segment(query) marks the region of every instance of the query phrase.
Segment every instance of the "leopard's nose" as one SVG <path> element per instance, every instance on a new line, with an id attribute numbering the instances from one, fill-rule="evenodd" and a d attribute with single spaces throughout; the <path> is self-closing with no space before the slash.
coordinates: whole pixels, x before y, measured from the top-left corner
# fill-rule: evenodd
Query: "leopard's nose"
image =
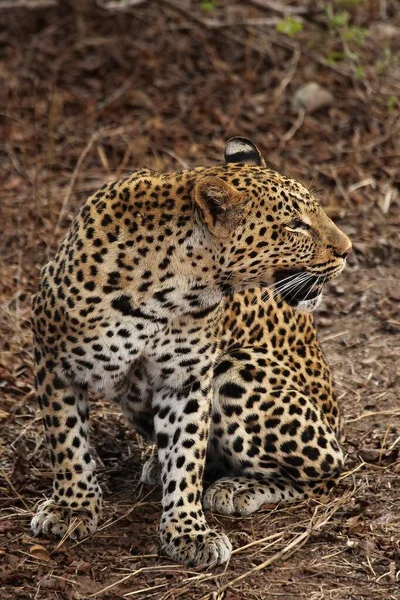
<path id="1" fill-rule="evenodd" d="M 340 251 L 336 249 L 333 250 L 333 253 L 335 257 L 344 259 L 348 256 L 351 251 L 352 247 L 351 244 L 344 250 L 341 249 Z"/>

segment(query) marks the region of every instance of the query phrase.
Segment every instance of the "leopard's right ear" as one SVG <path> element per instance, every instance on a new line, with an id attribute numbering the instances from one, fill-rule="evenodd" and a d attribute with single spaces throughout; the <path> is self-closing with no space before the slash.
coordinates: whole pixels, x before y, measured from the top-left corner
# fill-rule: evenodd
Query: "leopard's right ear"
<path id="1" fill-rule="evenodd" d="M 226 145 L 224 155 L 226 163 L 241 163 L 265 167 L 266 164 L 257 147 L 251 140 L 243 137 L 234 137 L 229 139 Z"/>
<path id="2" fill-rule="evenodd" d="M 214 176 L 204 176 L 196 183 L 194 198 L 199 209 L 203 220 L 210 232 L 217 237 L 224 237 L 232 231 L 239 225 L 243 218 L 246 195 L 225 181 L 218 177 Z"/>

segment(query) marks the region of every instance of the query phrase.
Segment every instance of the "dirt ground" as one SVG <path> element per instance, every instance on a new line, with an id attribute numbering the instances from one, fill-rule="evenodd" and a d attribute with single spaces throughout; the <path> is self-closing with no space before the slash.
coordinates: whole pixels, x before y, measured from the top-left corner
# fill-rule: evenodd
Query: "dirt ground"
<path id="1" fill-rule="evenodd" d="M 297 1 L 199 2 L 184 0 L 143 2 L 124 12 L 94 8 L 72 0 L 63 7 L 29 10 L 0 8 L 0 226 L 0 423 L 0 600 L 76 600 L 94 597 L 105 599 L 272 600 L 378 600 L 400 599 L 400 389 L 400 207 L 400 3 L 392 0 Z M 51 476 L 33 384 L 28 302 L 37 280 L 39 267 L 53 254 L 80 203 L 97 187 L 138 167 L 171 170 L 221 161 L 225 139 L 237 134 L 253 138 L 272 167 L 309 185 L 332 217 L 355 243 L 345 275 L 327 288 L 323 307 L 316 316 L 321 339 L 333 370 L 346 424 L 346 473 L 331 498 L 284 507 L 268 506 L 249 518 L 210 517 L 210 522 L 228 532 L 235 549 L 229 565 L 209 572 L 182 567 L 157 554 L 157 529 L 160 512 L 160 494 L 139 484 L 142 459 L 151 452 L 127 426 L 116 408 L 97 398 L 92 409 L 92 441 L 97 450 L 106 500 L 103 523 L 95 536 L 81 542 L 40 540 L 30 537 L 29 524 L 36 502 L 51 492 Z M 297 89 L 313 80 L 332 96 L 316 111 L 292 108 Z"/>

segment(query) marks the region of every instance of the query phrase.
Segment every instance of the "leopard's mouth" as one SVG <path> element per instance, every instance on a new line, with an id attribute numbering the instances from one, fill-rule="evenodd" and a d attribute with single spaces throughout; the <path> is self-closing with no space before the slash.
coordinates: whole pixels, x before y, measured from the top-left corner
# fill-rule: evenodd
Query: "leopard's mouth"
<path id="1" fill-rule="evenodd" d="M 312 275 L 303 270 L 280 270 L 275 273 L 275 282 L 273 287 L 288 304 L 295 307 L 305 301 L 309 301 L 314 300 L 320 296 L 322 292 L 324 278 L 320 276 Z"/>

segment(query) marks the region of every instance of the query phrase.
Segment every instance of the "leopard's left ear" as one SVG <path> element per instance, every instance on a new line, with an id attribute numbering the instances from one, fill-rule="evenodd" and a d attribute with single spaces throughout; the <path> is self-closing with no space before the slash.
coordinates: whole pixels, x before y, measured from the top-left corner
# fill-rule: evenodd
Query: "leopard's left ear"
<path id="1" fill-rule="evenodd" d="M 241 137 L 234 137 L 229 139 L 226 145 L 224 155 L 226 163 L 241 163 L 265 167 L 266 163 L 262 157 L 260 152 L 255 144 L 248 139 Z"/>
<path id="2" fill-rule="evenodd" d="M 203 221 L 211 233 L 218 238 L 224 238 L 236 228 L 241 222 L 243 218 L 246 199 L 244 192 L 240 192 L 229 183 L 216 176 L 205 176 L 199 179 L 195 187 L 194 199 L 199 209 Z"/>

